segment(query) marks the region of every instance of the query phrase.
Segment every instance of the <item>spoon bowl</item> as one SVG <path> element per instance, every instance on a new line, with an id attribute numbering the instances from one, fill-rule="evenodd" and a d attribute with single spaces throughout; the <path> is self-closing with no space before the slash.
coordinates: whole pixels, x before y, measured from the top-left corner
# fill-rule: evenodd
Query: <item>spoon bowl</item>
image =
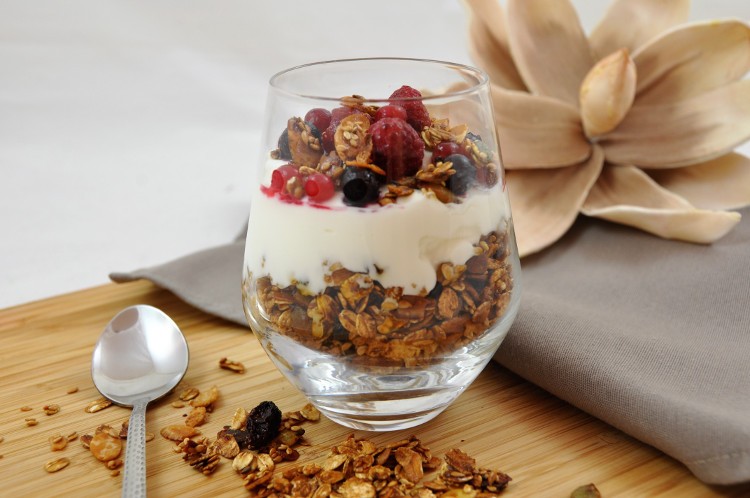
<path id="1" fill-rule="evenodd" d="M 145 459 L 145 415 L 147 404 L 169 393 L 180 381 L 186 372 L 189 360 L 188 346 L 182 333 L 173 320 L 159 309 L 146 305 L 135 305 L 122 310 L 106 326 L 95 347 L 92 358 L 92 379 L 98 391 L 106 398 L 119 405 L 133 408 L 129 424 L 126 449 L 122 497 L 146 496 Z"/>

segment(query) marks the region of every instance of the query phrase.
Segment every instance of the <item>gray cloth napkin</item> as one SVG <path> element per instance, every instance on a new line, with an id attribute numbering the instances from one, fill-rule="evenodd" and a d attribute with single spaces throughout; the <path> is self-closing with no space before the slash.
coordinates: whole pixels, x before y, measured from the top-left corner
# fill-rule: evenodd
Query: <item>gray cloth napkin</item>
<path id="1" fill-rule="evenodd" d="M 552 248 L 522 261 L 523 294 L 520 314 L 495 358 L 499 363 L 568 402 L 683 462 L 697 477 L 707 483 L 728 484 L 750 481 L 750 262 L 750 221 L 745 220 L 725 238 L 709 247 L 665 240 L 628 228 L 582 217 L 568 234 Z M 127 273 L 112 273 L 111 278 L 118 283 L 144 278 L 170 290 L 193 306 L 246 326 L 241 304 L 240 283 L 244 243 L 240 241 L 194 254 L 163 265 Z M 750 217 L 750 208 L 742 213 Z"/>

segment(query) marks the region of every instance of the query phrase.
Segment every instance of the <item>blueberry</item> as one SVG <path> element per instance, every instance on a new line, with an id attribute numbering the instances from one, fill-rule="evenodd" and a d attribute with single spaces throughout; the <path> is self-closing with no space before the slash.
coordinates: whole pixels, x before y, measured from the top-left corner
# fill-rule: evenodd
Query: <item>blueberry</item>
<path id="1" fill-rule="evenodd" d="M 377 175 L 369 169 L 362 167 L 350 166 L 345 168 L 343 173 L 340 179 L 344 195 L 344 202 L 349 205 L 356 206 L 364 206 L 369 203 L 377 200 L 379 196 L 379 188 L 380 180 Z"/>
<path id="2" fill-rule="evenodd" d="M 286 127 L 279 137 L 277 146 L 279 151 L 279 159 L 286 160 L 291 160 L 292 158 L 289 146 L 288 130 Z"/>
<path id="3" fill-rule="evenodd" d="M 455 173 L 448 178 L 446 185 L 454 194 L 459 195 L 465 194 L 471 185 L 475 183 L 476 179 L 476 168 L 468 158 L 460 154 L 451 154 L 443 160 L 446 162 L 451 162 Z"/>
<path id="4" fill-rule="evenodd" d="M 322 138 L 322 134 L 320 130 L 311 122 L 309 121 L 305 121 L 305 124 L 309 127 L 311 134 L 319 140 L 323 139 Z"/>

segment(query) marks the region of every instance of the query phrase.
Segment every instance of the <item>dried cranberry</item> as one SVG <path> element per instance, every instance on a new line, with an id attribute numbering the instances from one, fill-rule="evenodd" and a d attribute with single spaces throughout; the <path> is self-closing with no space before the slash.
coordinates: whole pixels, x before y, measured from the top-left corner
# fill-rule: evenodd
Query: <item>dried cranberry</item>
<path id="1" fill-rule="evenodd" d="M 389 99 L 392 103 L 396 103 L 405 109 L 407 113 L 407 121 L 417 132 L 421 132 L 424 127 L 430 126 L 431 122 L 429 113 L 421 99 L 422 95 L 419 91 L 411 87 L 405 85 L 393 92 Z"/>
<path id="2" fill-rule="evenodd" d="M 397 118 L 382 118 L 370 127 L 373 145 L 373 162 L 377 165 L 386 170 L 388 181 L 394 181 L 404 177 L 414 175 L 421 168 L 424 155 L 424 142 L 414 129 L 404 120 Z"/>
<path id="3" fill-rule="evenodd" d="M 263 401 L 249 412 L 246 427 L 250 437 L 250 442 L 249 447 L 253 449 L 259 449 L 266 446 L 278 435 L 282 417 L 282 413 L 276 405 L 271 401 Z"/>

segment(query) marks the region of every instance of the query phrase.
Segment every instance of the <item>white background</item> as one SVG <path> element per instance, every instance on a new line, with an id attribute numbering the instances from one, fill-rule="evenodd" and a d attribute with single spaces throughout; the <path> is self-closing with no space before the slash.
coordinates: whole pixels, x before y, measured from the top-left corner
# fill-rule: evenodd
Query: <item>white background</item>
<path id="1" fill-rule="evenodd" d="M 267 80 L 274 72 L 296 64 L 336 58 L 376 56 L 419 57 L 469 63 L 465 13 L 459 0 L 300 1 L 199 0 L 0 0 L 0 308 L 105 283 L 110 271 L 125 271 L 161 263 L 197 250 L 228 242 L 239 233 L 248 211 L 250 165 L 257 159 Z M 750 0 L 694 0 L 692 20 L 728 17 L 750 20 Z M 606 8 L 605 1 L 579 0 L 575 3 L 585 29 L 590 30 Z"/>

